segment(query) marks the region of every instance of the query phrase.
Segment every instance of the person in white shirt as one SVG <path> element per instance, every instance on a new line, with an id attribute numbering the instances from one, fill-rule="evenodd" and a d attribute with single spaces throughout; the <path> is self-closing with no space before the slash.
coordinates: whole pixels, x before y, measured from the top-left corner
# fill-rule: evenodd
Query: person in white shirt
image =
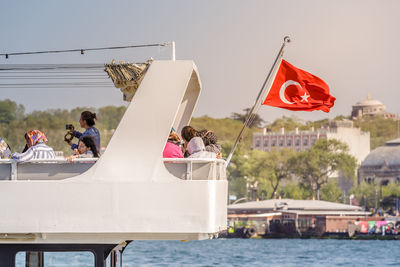
<path id="1" fill-rule="evenodd" d="M 48 141 L 44 133 L 38 130 L 28 131 L 25 135 L 26 143 L 28 147 L 26 151 L 22 153 L 16 153 L 16 152 L 12 154 L 12 159 L 14 159 L 18 162 L 24 162 L 35 159 L 55 159 L 55 155 L 54 150 L 50 147 L 46 145 Z"/>

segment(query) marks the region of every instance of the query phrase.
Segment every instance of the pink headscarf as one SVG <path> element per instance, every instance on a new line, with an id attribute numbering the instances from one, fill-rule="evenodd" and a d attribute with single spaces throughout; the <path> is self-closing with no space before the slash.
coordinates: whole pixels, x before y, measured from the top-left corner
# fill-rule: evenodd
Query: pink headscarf
<path id="1" fill-rule="evenodd" d="M 26 136 L 27 139 L 30 140 L 31 145 L 33 146 L 39 143 L 44 143 L 48 142 L 48 140 L 45 135 L 45 134 L 38 130 L 30 130 L 32 131 L 28 131 L 25 136 Z"/>

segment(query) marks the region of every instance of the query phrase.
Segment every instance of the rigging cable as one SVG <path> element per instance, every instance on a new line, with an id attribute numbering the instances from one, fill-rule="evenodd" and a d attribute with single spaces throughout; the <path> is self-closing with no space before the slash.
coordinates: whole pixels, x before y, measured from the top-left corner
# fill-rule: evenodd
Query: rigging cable
<path id="1" fill-rule="evenodd" d="M 163 42 L 165 43 L 149 44 L 136 45 L 120 46 L 103 47 L 93 48 L 76 49 L 56 50 L 34 51 L 26 52 L 4 53 L 0 53 L 0 56 L 5 56 L 6 60 L 7 59 L 11 56 L 27 55 L 40 54 L 60 53 L 64 53 L 79 52 L 83 55 L 85 51 L 96 51 L 107 50 L 124 49 L 133 48 L 154 47 L 163 47 L 171 44 L 173 42 Z"/>

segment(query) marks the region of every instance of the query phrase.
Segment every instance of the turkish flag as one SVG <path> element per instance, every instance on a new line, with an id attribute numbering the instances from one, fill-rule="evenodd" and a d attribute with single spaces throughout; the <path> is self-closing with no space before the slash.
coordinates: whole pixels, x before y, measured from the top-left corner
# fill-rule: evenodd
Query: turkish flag
<path id="1" fill-rule="evenodd" d="M 329 87 L 322 79 L 303 70 L 297 68 L 290 64 L 286 61 L 282 60 L 274 81 L 266 98 L 263 103 L 265 105 L 273 106 L 287 109 L 295 111 L 306 111 L 321 110 L 325 112 L 329 112 L 331 107 L 334 105 L 335 97 L 331 96 L 329 92 Z"/>

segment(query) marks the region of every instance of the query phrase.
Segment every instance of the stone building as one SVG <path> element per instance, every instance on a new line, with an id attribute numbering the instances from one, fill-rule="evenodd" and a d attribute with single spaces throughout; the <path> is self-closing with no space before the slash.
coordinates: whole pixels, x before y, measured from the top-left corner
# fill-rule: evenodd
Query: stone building
<path id="1" fill-rule="evenodd" d="M 366 116 L 373 117 L 377 116 L 381 116 L 385 118 L 391 118 L 396 119 L 397 115 L 386 111 L 386 106 L 381 102 L 375 99 L 371 99 L 370 94 L 368 94 L 367 98 L 358 102 L 352 107 L 352 111 L 351 116 L 354 119 L 358 119 Z"/>
<path id="2" fill-rule="evenodd" d="M 253 148 L 257 150 L 262 150 L 267 152 L 276 149 L 290 148 L 299 151 L 304 151 L 309 149 L 319 139 L 336 139 L 348 144 L 350 154 L 354 156 L 360 164 L 368 154 L 370 151 L 370 136 L 369 132 L 363 132 L 358 128 L 353 128 L 353 122 L 349 120 L 344 120 L 342 121 L 331 121 L 323 128 L 315 130 L 312 128 L 307 131 L 299 131 L 297 128 L 295 131 L 287 132 L 282 128 L 280 132 L 267 132 L 265 128 L 262 132 L 254 133 L 253 138 Z"/>
<path id="3" fill-rule="evenodd" d="M 386 142 L 386 145 L 377 148 L 372 151 L 368 155 L 362 163 L 358 171 L 358 181 L 360 182 L 364 181 L 370 183 L 385 185 L 391 182 L 400 183 L 400 138 Z"/>

